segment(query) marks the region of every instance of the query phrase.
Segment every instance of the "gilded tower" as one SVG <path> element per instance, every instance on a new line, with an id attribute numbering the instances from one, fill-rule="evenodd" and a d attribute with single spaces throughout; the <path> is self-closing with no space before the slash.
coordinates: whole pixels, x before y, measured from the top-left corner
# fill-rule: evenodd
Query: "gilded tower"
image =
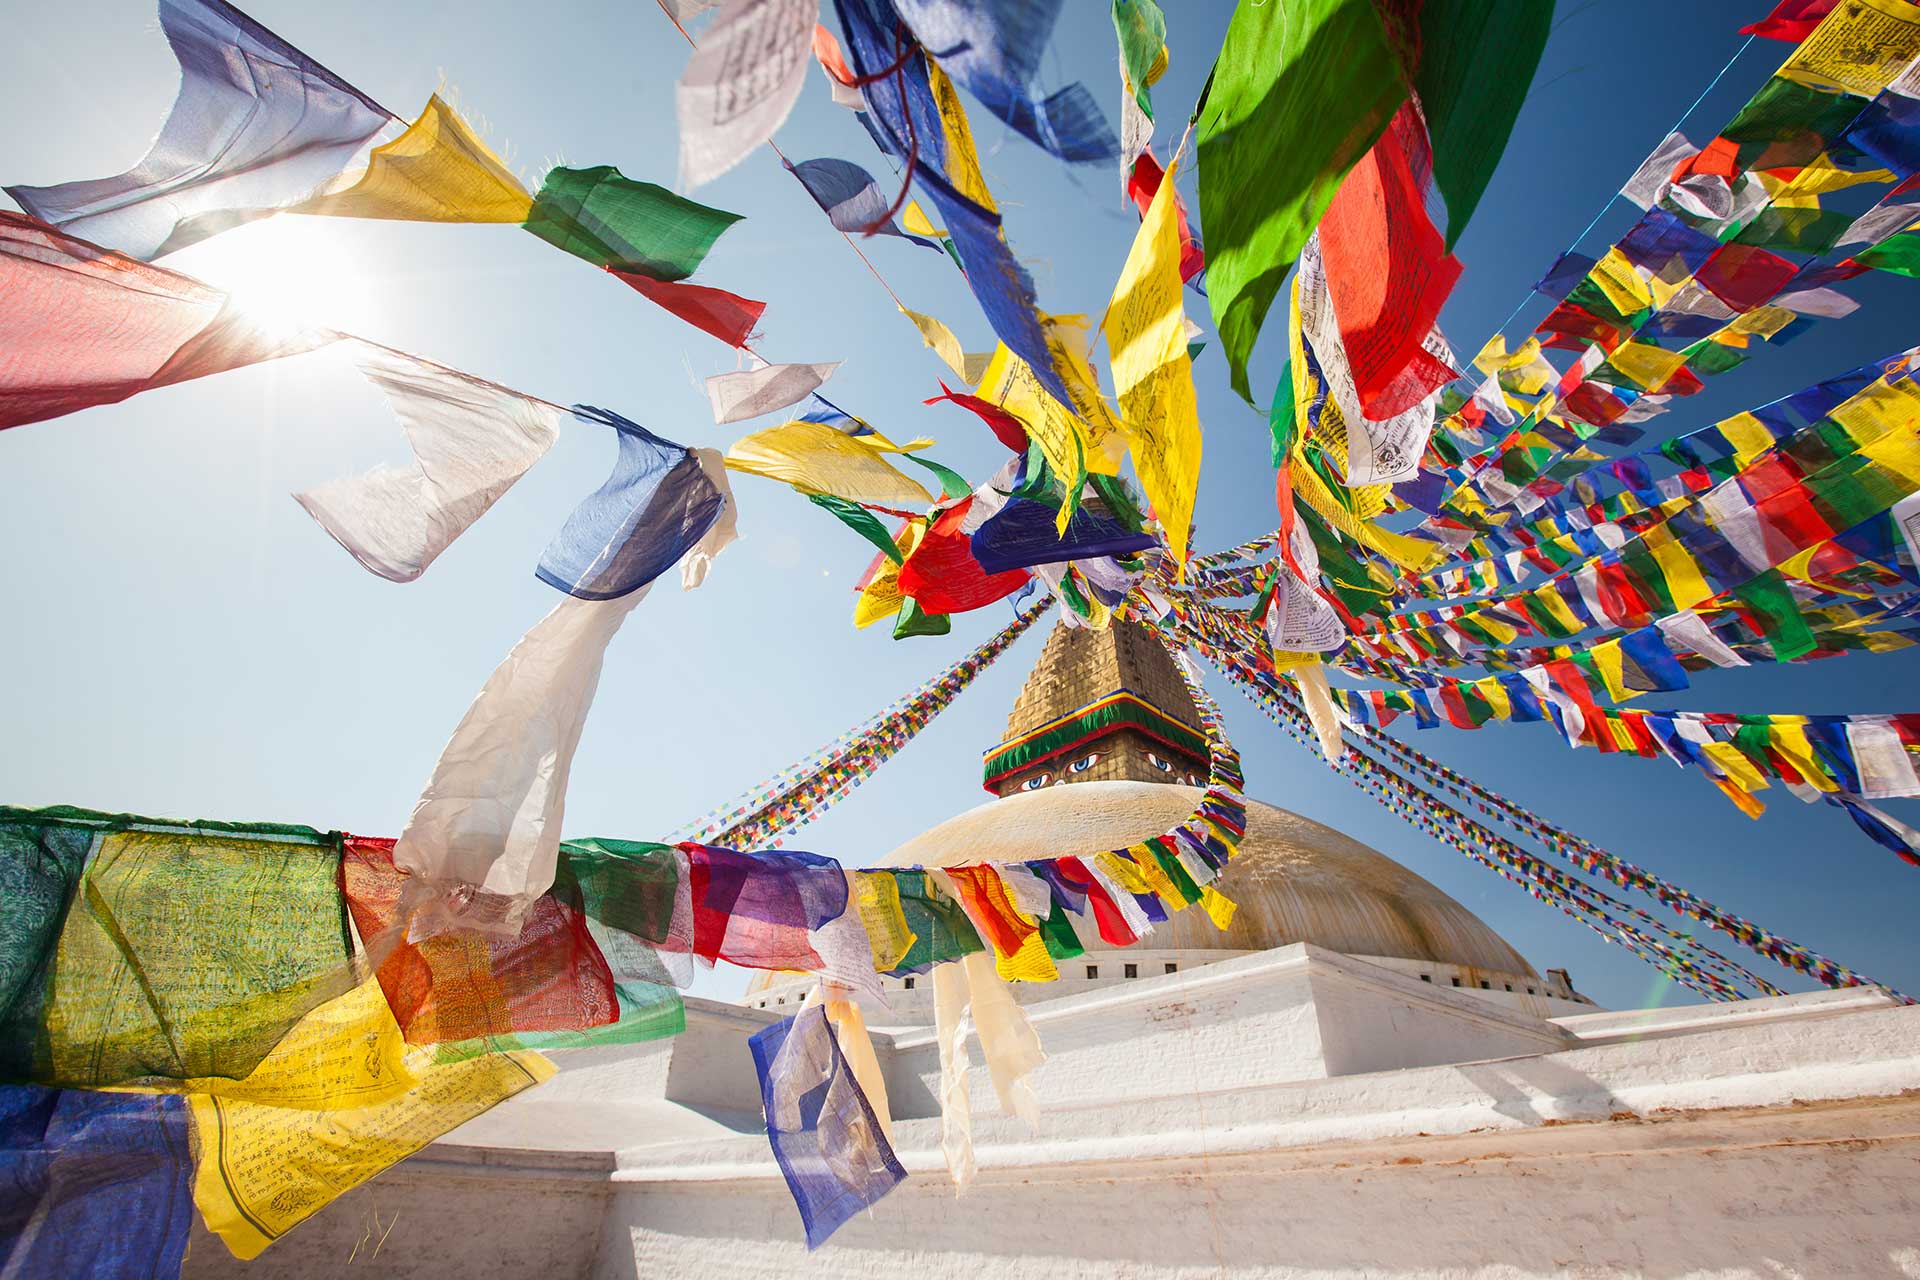
<path id="1" fill-rule="evenodd" d="M 1126 781 L 1205 785 L 1208 774 L 1208 753 L 1197 710 L 1170 653 L 1148 629 L 1136 623 L 1118 620 L 1102 631 L 1056 625 L 1014 706 L 1003 741 L 984 754 L 984 787 L 1002 797 L 1069 782 Z"/>

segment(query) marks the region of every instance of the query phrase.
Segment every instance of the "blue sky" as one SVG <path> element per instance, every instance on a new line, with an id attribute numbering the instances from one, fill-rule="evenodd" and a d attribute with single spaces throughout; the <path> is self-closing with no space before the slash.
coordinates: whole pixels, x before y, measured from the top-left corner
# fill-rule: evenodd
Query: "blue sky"
<path id="1" fill-rule="evenodd" d="M 382 399 L 339 357 L 322 354 L 225 375 L 1 434 L 0 590 L 11 603 L 0 633 L 0 800 L 397 833 L 451 728 L 506 649 L 557 600 L 531 571 L 546 541 L 612 465 L 612 436 L 580 425 L 418 582 L 400 587 L 363 572 L 289 498 L 290 491 L 405 454 Z M 783 486 L 738 477 L 742 539 L 696 593 L 656 590 L 616 638 L 573 772 L 568 833 L 654 838 L 717 805 L 930 677 L 1005 621 L 1004 607 L 957 619 L 952 636 L 901 642 L 848 621 L 867 545 Z M 168 260 L 177 269 L 557 402 L 602 404 L 683 443 L 723 446 L 742 430 L 713 426 L 699 379 L 735 367 L 734 354 L 592 269 L 516 229 L 281 218 L 232 232 Z M 617 164 L 627 175 L 671 184 L 677 163 L 672 91 L 688 51 L 651 3 L 539 5 L 476 0 L 458 7 L 254 0 L 248 11 L 397 113 L 410 116 L 442 85 L 532 187 L 549 164 Z M 1744 819 L 1699 776 L 1662 763 L 1570 751 L 1545 725 L 1412 734 L 1418 746 L 1546 817 L 1775 930 L 1893 984 L 1920 991 L 1910 912 L 1920 875 L 1860 836 L 1836 809 L 1804 808 L 1781 790 L 1759 822 Z M 1508 154 L 1457 251 L 1467 270 L 1442 320 L 1457 349 L 1473 351 L 1743 43 L 1735 31 L 1768 3 L 1565 2 Z M 745 216 L 710 255 L 700 280 L 768 301 L 760 350 L 776 361 L 846 360 L 827 393 L 896 438 L 935 435 L 934 456 L 978 479 L 1004 456 L 978 422 L 954 406 L 922 407 L 943 369 L 795 182 L 765 150 L 695 195 Z M 46 183 L 118 172 L 139 157 L 172 101 L 178 71 L 145 2 L 72 0 L 15 14 L 0 60 L 0 181 Z M 1485 918 L 1540 967 L 1564 967 L 1603 1005 L 1686 999 L 1630 957 L 1375 806 L 1220 687 L 1253 795 L 1347 830 L 1426 875 Z M 1065 169 L 976 110 L 986 173 L 1050 311 L 1099 311 L 1136 227 L 1110 168 Z M 979 768 L 1042 641 L 1032 634 L 886 769 L 793 843 L 858 865 L 980 799 Z M 1911 282 L 1873 274 L 1848 287 L 1864 307 L 1728 374 L 1655 425 L 1682 432 L 1916 341 Z M 1850 712 L 1912 709 L 1920 658 L 1901 655 L 1705 675 L 1669 705 L 1744 711 Z M 1231 395 L 1216 350 L 1195 366 L 1205 438 L 1198 545 L 1229 546 L 1273 527 L 1265 420 Z M 971 351 L 990 347 L 986 326 L 945 258 L 892 239 L 865 249 L 906 303 L 947 320 Z M 1224 0 L 1170 4 L 1172 67 L 1154 95 L 1170 147 L 1232 13 Z M 1105 3 L 1074 0 L 1043 65 L 1046 87 L 1084 79 L 1111 113 L 1119 92 Z M 778 140 L 793 160 L 835 155 L 888 174 L 860 127 L 815 77 Z M 1688 120 L 1696 141 L 1712 135 L 1788 51 L 1758 41 Z M 1285 348 L 1278 322 L 1255 352 L 1254 386 L 1270 390 Z M 1603 244 L 1632 221 L 1617 201 L 1583 245 Z M 739 977 L 717 973 L 697 989 L 729 995 Z"/>

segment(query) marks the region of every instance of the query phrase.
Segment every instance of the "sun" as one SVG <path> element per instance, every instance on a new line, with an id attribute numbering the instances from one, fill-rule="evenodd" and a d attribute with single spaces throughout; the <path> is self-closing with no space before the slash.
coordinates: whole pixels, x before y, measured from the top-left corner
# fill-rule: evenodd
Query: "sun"
<path id="1" fill-rule="evenodd" d="M 360 333 L 377 319 L 377 293 L 372 279 L 349 252 L 345 239 L 328 219 L 283 214 L 250 223 L 180 253 L 179 268 L 228 293 L 235 307 L 269 333 L 290 333 L 316 326 Z"/>

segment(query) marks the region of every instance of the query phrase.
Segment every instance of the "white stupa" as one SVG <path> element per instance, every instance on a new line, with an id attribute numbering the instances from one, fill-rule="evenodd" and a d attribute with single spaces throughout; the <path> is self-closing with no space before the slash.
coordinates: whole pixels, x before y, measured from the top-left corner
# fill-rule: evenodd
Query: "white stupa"
<path id="1" fill-rule="evenodd" d="M 1557 969 L 1544 976 L 1466 908 L 1388 857 L 1304 817 L 1249 800 L 1246 841 L 1218 887 L 1240 905 L 1227 931 L 1190 909 L 1123 950 L 1082 931 L 1085 956 L 1060 962 L 1060 982 L 1014 986 L 1049 1055 L 1032 1078 L 1042 1117 L 1037 1131 L 1001 1114 L 984 1070 L 971 1079 L 977 1177 L 959 1198 L 944 1167 L 936 1089 L 940 1071 L 927 984 L 891 978 L 868 1010 L 908 1181 L 812 1254 L 763 1132 L 748 1036 L 794 1011 L 810 984 L 802 975 L 759 975 L 741 1005 L 689 998 L 686 1033 L 657 1043 L 553 1053 L 561 1072 L 332 1205 L 248 1265 L 196 1226 L 186 1276 L 345 1275 L 349 1258 L 378 1276 L 651 1278 L 660 1276 L 1065 1277 L 1757 1277 L 1920 1276 L 1920 1014 L 1877 987 L 1657 1011 L 1601 1012 Z M 885 864 L 937 866 L 1124 847 L 1175 825 L 1193 810 L 1205 769 L 1194 710 L 1165 653 L 1149 634 L 1124 625 L 1106 633 L 1056 629 L 986 767 L 994 799 L 934 827 L 888 855 Z"/>

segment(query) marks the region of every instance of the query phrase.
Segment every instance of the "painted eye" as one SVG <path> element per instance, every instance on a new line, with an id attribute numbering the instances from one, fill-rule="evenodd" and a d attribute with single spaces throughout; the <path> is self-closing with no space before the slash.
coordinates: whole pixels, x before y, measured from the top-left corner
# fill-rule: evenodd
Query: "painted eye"
<path id="1" fill-rule="evenodd" d="M 1073 761 L 1068 768 L 1068 772 L 1072 774 L 1080 774 L 1092 768 L 1102 757 L 1100 753 L 1093 753 Z"/>
<path id="2" fill-rule="evenodd" d="M 1202 780 L 1196 775 L 1189 773 L 1187 776 L 1187 781 L 1189 785 L 1196 786 L 1202 785 Z"/>
<path id="3" fill-rule="evenodd" d="M 1163 772 L 1171 774 L 1175 771 L 1172 763 L 1159 757 L 1150 750 L 1147 754 L 1150 764 Z"/>
<path id="4" fill-rule="evenodd" d="M 1021 791 L 1035 791 L 1047 785 L 1052 781 L 1052 775 L 1048 773 L 1043 773 L 1021 781 L 1020 787 Z"/>

